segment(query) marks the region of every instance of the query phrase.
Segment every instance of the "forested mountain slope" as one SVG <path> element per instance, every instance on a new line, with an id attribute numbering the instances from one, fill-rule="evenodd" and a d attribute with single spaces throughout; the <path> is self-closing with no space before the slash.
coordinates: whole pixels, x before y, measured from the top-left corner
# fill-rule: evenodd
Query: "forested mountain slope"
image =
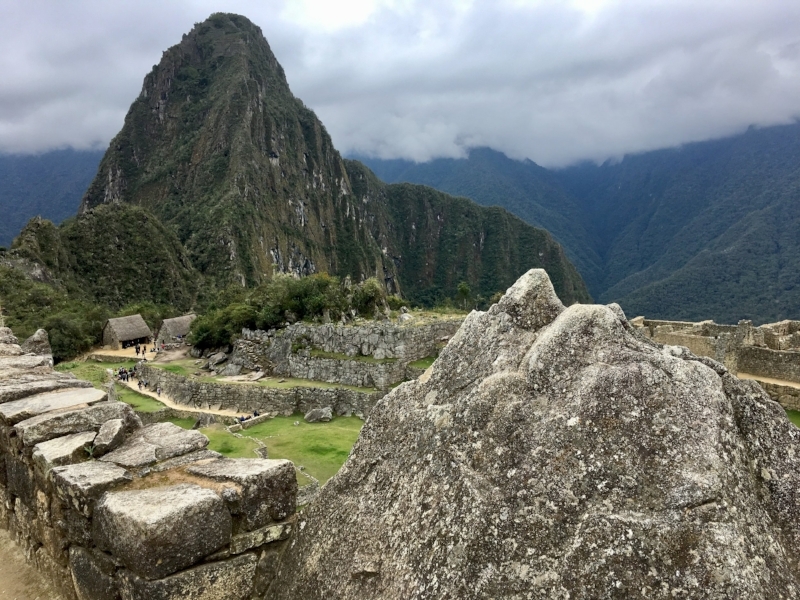
<path id="1" fill-rule="evenodd" d="M 94 300 L 118 306 L 136 300 L 185 304 L 198 287 L 217 289 L 230 285 L 255 286 L 278 272 L 304 275 L 321 271 L 360 280 L 375 276 L 385 283 L 388 291 L 431 302 L 455 296 L 458 283 L 466 280 L 475 295 L 487 297 L 510 286 L 520 274 L 535 266 L 547 268 L 564 303 L 590 300 L 585 284 L 552 237 L 502 210 L 484 208 L 420 186 L 384 186 L 362 166 L 346 165 L 319 119 L 290 90 L 283 71 L 258 27 L 242 16 L 219 13 L 196 25 L 148 74 L 119 134 L 113 139 L 81 203 L 78 218 L 54 232 L 35 223 L 20 235 L 10 256 L 52 258 L 60 247 L 71 258 L 59 261 L 50 275 L 90 292 Z M 148 260 L 140 253 L 127 254 L 148 247 L 158 269 L 152 274 L 137 269 Z M 114 250 L 101 255 L 95 240 L 106 240 Z M 147 222 L 146 235 L 135 224 Z M 71 243 L 79 232 L 84 242 Z"/>
<path id="2" fill-rule="evenodd" d="M 103 151 L 79 151 L 67 149 L 35 155 L 0 155 L 0 241 L 0 246 L 8 247 L 29 219 L 38 215 L 57 223 L 76 213 L 82 196 L 95 174 Z"/>
<path id="3" fill-rule="evenodd" d="M 529 161 L 513 161 L 495 151 L 475 150 L 464 160 L 438 160 L 418 165 L 401 161 L 364 161 L 386 180 L 425 183 L 446 191 L 464 194 L 480 203 L 504 206 L 530 223 L 548 228 L 564 246 L 598 300 L 619 302 L 628 313 L 667 318 L 704 319 L 732 322 L 745 317 L 761 323 L 800 315 L 800 124 L 750 130 L 739 136 L 625 157 L 622 161 L 603 165 L 585 164 L 550 172 Z"/>

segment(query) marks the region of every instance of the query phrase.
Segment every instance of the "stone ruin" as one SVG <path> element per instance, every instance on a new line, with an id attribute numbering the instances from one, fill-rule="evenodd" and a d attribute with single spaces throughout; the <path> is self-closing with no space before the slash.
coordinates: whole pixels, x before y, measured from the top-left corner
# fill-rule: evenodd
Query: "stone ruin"
<path id="1" fill-rule="evenodd" d="M 637 317 L 630 323 L 646 336 L 660 343 L 684 346 L 697 355 L 710 357 L 723 364 L 730 371 L 740 377 L 758 381 L 772 398 L 788 409 L 800 410 L 800 321 L 787 320 L 755 327 L 750 320 L 742 320 L 736 325 L 720 325 L 712 321 L 690 322 L 654 320 Z"/>
<path id="2" fill-rule="evenodd" d="M 739 380 L 721 363 L 683 348 L 656 343 L 633 329 L 618 306 L 561 305 L 544 270 L 529 271 L 488 312 L 473 312 L 424 377 L 398 386 L 375 407 L 344 467 L 322 490 L 317 501 L 299 515 L 297 531 L 284 554 L 267 597 L 281 599 L 443 599 L 754 598 L 800 598 L 800 432 L 756 382 Z"/>
<path id="3" fill-rule="evenodd" d="M 52 371 L 50 358 L 23 353 L 8 329 L 0 331 L 0 440 L 4 469 L 0 470 L 0 523 L 8 526 L 34 563 L 57 582 L 66 598 L 94 599 L 229 598 L 394 600 L 420 598 L 466 599 L 745 598 L 792 599 L 800 597 L 800 432 L 756 382 L 737 379 L 723 363 L 678 346 L 657 343 L 629 324 L 619 306 L 561 305 L 544 270 L 528 271 L 488 312 L 473 312 L 424 376 L 396 387 L 376 405 L 344 467 L 301 514 L 293 515 L 296 490 L 292 465 L 286 461 L 227 460 L 208 452 L 203 436 L 164 423 L 142 428 L 130 410 L 81 382 Z"/>
<path id="4" fill-rule="evenodd" d="M 188 431 L 167 422 L 144 426 L 129 405 L 108 399 L 108 394 L 71 375 L 55 372 L 44 332 L 20 346 L 9 328 L 0 328 L 0 527 L 9 529 L 29 560 L 50 579 L 64 600 L 154 600 L 185 599 L 200 600 L 261 598 L 275 570 L 278 556 L 293 530 L 297 492 L 295 469 L 289 460 L 227 459 L 207 449 L 208 439 L 198 431 Z"/>

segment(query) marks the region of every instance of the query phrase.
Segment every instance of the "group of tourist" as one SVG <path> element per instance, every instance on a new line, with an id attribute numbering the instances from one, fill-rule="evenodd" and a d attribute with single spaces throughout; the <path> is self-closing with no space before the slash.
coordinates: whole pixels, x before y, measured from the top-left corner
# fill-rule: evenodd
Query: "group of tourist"
<path id="1" fill-rule="evenodd" d="M 135 377 L 135 367 L 130 370 L 124 367 L 119 367 L 117 375 L 119 380 L 123 382 L 127 382 L 133 377 Z"/>
<path id="2" fill-rule="evenodd" d="M 243 415 L 239 417 L 238 416 L 238 420 L 241 424 L 242 423 L 256 417 L 260 416 L 260 414 L 258 410 L 254 410 L 252 415 Z"/>

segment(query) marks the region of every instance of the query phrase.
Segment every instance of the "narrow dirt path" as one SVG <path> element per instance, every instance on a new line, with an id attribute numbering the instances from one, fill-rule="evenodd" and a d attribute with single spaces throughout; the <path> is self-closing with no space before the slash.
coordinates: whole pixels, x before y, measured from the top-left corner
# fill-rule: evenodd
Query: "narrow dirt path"
<path id="1" fill-rule="evenodd" d="M 115 379 L 116 382 L 125 385 L 136 392 L 153 398 L 170 408 L 187 412 L 213 414 L 230 417 L 237 417 L 243 414 L 228 410 L 212 410 L 214 409 L 203 410 L 176 402 L 172 399 L 162 392 L 160 396 L 155 392 L 149 389 L 145 389 L 139 390 L 138 385 L 138 381 L 134 381 L 130 380 L 125 383 Z"/>
<path id="2" fill-rule="evenodd" d="M 766 377 L 764 376 L 748 374 L 749 373 L 738 372 L 737 375 L 740 379 L 744 379 L 760 381 L 771 384 L 778 385 L 800 389 L 800 383 Z"/>
<path id="3" fill-rule="evenodd" d="M 0 600 L 62 600 L 62 597 L 55 593 L 46 582 L 42 574 L 26 561 L 22 550 L 13 540 L 8 531 L 0 529 Z"/>

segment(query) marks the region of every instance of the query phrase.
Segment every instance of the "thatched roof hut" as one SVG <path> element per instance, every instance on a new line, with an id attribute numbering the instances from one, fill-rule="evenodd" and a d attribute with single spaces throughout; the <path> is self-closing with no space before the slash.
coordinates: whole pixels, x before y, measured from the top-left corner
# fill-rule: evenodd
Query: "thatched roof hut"
<path id="1" fill-rule="evenodd" d="M 178 341 L 184 338 L 188 335 L 192 321 L 197 318 L 195 314 L 189 314 L 164 320 L 159 331 L 157 341 L 159 343 L 170 343 Z"/>
<path id="2" fill-rule="evenodd" d="M 130 316 L 108 319 L 103 328 L 103 345 L 113 349 L 117 349 L 139 343 L 145 343 L 149 341 L 152 336 L 152 332 L 142 317 L 138 314 Z"/>

